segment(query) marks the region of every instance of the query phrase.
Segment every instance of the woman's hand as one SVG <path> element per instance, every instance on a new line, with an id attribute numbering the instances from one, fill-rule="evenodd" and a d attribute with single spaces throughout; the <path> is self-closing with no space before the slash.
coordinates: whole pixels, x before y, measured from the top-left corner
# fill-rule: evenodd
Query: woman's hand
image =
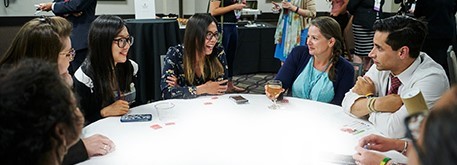
<path id="1" fill-rule="evenodd" d="M 126 114 L 129 110 L 129 104 L 127 101 L 123 100 L 118 100 L 116 101 L 110 105 L 102 109 L 101 112 L 100 111 L 102 117 L 115 116 L 120 116 Z"/>
<path id="2" fill-rule="evenodd" d="M 113 142 L 108 138 L 104 136 L 99 134 L 96 134 L 89 137 L 85 138 L 82 139 L 84 145 L 87 151 L 89 158 L 94 156 L 105 155 L 115 150 L 115 146 Z"/>
<path id="3" fill-rule="evenodd" d="M 291 9 L 294 5 L 291 3 L 286 1 L 282 1 L 282 8 L 291 10 Z"/>
<path id="4" fill-rule="evenodd" d="M 264 86 L 266 96 L 271 100 L 273 100 L 278 97 L 280 94 L 278 94 L 278 96 L 274 96 L 269 93 L 267 89 L 267 85 Z M 284 88 L 281 88 L 281 93 L 282 93 L 286 90 Z"/>
<path id="5" fill-rule="evenodd" d="M 177 84 L 178 80 L 177 77 L 173 75 L 169 76 L 168 76 L 166 81 L 169 86 L 172 87 L 179 87 L 178 82 Z"/>
<path id="6" fill-rule="evenodd" d="M 204 84 L 197 86 L 197 93 L 198 95 L 205 94 L 212 94 L 219 95 L 225 93 L 227 89 L 227 84 L 228 80 L 225 80 L 221 81 L 216 81 L 218 82 L 213 81 L 209 81 Z"/>

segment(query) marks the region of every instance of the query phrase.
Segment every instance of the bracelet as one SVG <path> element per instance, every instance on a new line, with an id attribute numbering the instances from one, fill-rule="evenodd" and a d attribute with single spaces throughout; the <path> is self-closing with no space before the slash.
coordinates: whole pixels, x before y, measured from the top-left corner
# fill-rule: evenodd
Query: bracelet
<path id="1" fill-rule="evenodd" d="M 402 152 L 401 150 L 401 154 L 405 155 L 405 154 L 407 151 L 408 146 L 408 142 L 405 140 L 404 142 L 404 146 Z"/>
<path id="2" fill-rule="evenodd" d="M 298 12 L 300 8 L 297 6 L 295 7 L 297 7 L 295 11 L 295 13 L 299 13 Z"/>
<path id="3" fill-rule="evenodd" d="M 370 109 L 370 105 L 371 103 L 373 98 L 368 98 L 367 101 L 367 105 L 366 105 L 369 112 L 370 113 L 372 113 L 373 112 L 371 108 Z"/>
<path id="4" fill-rule="evenodd" d="M 367 107 L 367 108 L 370 113 L 374 112 L 378 112 L 377 111 L 374 107 L 375 101 L 376 103 L 376 98 L 372 97 L 370 98 L 368 98 Z"/>
<path id="5" fill-rule="evenodd" d="M 366 98 L 370 98 L 374 96 L 374 94 L 373 93 L 369 93 L 365 95 Z"/>
<path id="6" fill-rule="evenodd" d="M 387 161 L 388 162 L 392 159 L 388 157 L 385 157 L 380 163 L 380 165 L 387 165 Z"/>

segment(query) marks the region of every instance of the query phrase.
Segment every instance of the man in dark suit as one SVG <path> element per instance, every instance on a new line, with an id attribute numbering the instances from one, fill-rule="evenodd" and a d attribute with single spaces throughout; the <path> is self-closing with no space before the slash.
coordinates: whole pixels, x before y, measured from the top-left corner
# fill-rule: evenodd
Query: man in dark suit
<path id="1" fill-rule="evenodd" d="M 53 2 L 41 3 L 39 8 L 44 11 L 52 11 L 55 15 L 64 17 L 73 23 L 73 30 L 71 34 L 72 46 L 76 51 L 76 55 L 69 68 L 69 71 L 71 75 L 75 72 L 85 59 L 88 52 L 88 32 L 91 24 L 95 18 L 95 9 L 97 4 L 97 0 L 54 0 Z"/>

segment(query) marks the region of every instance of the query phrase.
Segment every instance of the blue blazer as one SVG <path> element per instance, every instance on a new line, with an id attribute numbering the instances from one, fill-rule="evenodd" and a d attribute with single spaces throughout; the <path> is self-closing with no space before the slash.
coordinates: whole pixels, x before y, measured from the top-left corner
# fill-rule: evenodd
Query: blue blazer
<path id="1" fill-rule="evenodd" d="M 97 0 L 65 0 L 54 0 L 54 4 L 53 13 L 58 16 L 61 16 L 73 23 L 73 29 L 71 33 L 72 47 L 76 50 L 84 49 L 88 47 L 88 34 L 91 24 L 95 18 L 95 9 L 97 4 Z M 77 13 L 81 12 L 83 13 L 77 17 L 71 13 Z"/>
<path id="2" fill-rule="evenodd" d="M 311 57 L 309 50 L 307 46 L 296 46 L 291 52 L 277 74 L 275 79 L 281 80 L 284 89 L 291 89 L 294 82 L 304 69 L 309 61 Z M 346 93 L 353 87 L 354 83 L 354 69 L 352 65 L 345 59 L 340 56 L 338 61 L 335 66 L 336 73 L 336 77 L 333 83 L 335 95 L 332 101 L 330 102 L 331 104 L 340 105 Z"/>

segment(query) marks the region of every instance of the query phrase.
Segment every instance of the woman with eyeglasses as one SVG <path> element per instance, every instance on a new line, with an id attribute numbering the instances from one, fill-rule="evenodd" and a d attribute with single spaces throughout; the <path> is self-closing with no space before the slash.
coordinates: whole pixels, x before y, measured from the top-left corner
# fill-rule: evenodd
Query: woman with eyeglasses
<path id="1" fill-rule="evenodd" d="M 187 24 L 183 42 L 184 45 L 179 45 L 169 48 L 166 56 L 164 60 L 164 66 L 161 79 L 161 86 L 160 84 L 163 99 L 180 98 L 194 98 L 200 95 L 210 94 L 211 95 L 219 95 L 224 93 L 227 89 L 227 71 L 226 56 L 224 50 L 218 43 L 219 33 L 216 25 L 216 21 L 210 14 L 194 14 L 189 20 Z"/>
<path id="2" fill-rule="evenodd" d="M 367 165 L 374 164 L 380 164 L 391 165 L 400 164 L 388 157 L 377 152 L 369 151 L 371 150 L 385 152 L 391 150 L 395 150 L 408 157 L 408 165 L 453 165 L 457 163 L 457 90 L 457 86 L 453 86 L 448 92 L 444 93 L 434 106 L 431 111 L 427 111 L 420 113 L 413 114 L 405 119 L 405 126 L 407 130 L 406 138 L 410 140 L 388 138 L 378 135 L 369 135 L 361 139 L 356 149 L 357 153 L 352 156 L 357 164 Z"/>
<path id="3" fill-rule="evenodd" d="M 105 117 L 114 116 L 120 116 L 126 114 L 129 109 L 129 102 L 134 102 L 136 94 L 133 79 L 138 69 L 138 65 L 134 62 L 128 59 L 128 52 L 130 47 L 133 43 L 133 38 L 129 33 L 125 23 L 120 17 L 109 15 L 101 15 L 93 22 L 89 31 L 89 52 L 88 56 L 81 66 L 75 73 L 75 87 L 80 99 L 81 108 L 84 113 L 86 120 L 86 125 Z"/>
<path id="4" fill-rule="evenodd" d="M 68 68 L 75 55 L 74 50 L 71 46 L 70 35 L 72 28 L 71 23 L 60 17 L 43 17 L 39 18 L 36 18 L 24 24 L 15 37 L 7 51 L 0 59 L 0 65 L 7 64 L 15 65 L 21 60 L 25 58 L 37 58 L 42 59 L 57 65 L 59 72 L 66 82 L 71 86 L 73 84 L 71 76 L 68 72 Z"/>

